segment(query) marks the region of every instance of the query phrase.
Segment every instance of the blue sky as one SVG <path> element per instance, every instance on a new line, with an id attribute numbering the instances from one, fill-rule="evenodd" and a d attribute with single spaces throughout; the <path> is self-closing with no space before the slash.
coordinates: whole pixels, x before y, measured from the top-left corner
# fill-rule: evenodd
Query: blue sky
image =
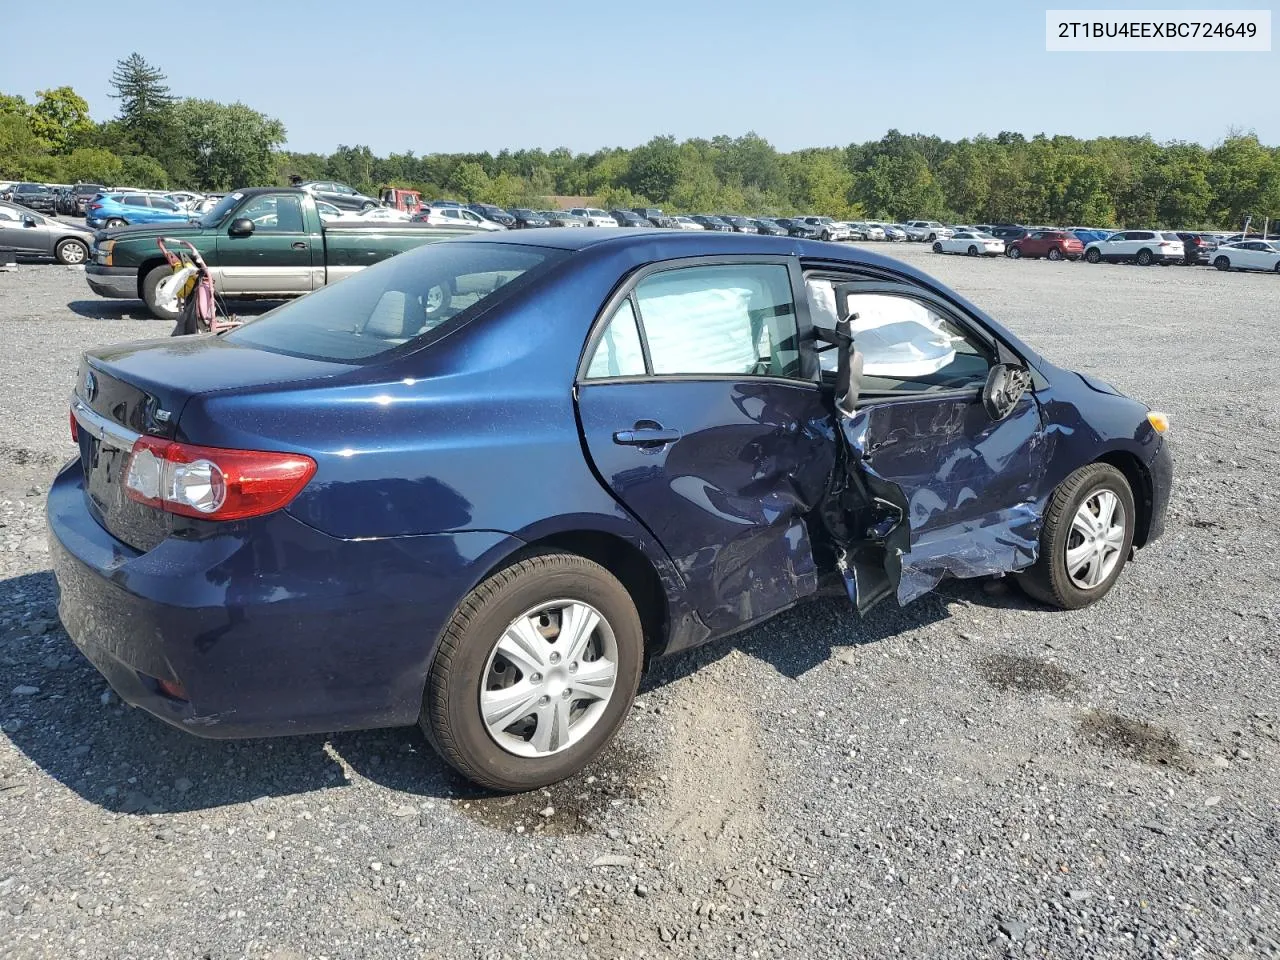
<path id="1" fill-rule="evenodd" d="M 100 1 L 64 0 L 56 9 L 15 1 L 3 19 L 12 41 L 0 53 L 0 91 L 33 97 L 37 89 L 69 84 L 89 101 L 95 120 L 114 114 L 107 83 L 115 61 L 136 50 L 167 73 L 175 94 L 248 104 L 284 122 L 292 149 L 327 152 L 340 143 L 367 144 L 376 151 L 448 152 L 567 146 L 576 152 L 642 143 L 654 135 L 707 136 L 757 131 L 783 150 L 879 138 L 889 128 L 956 138 L 1006 130 L 1091 135 L 1142 133 L 1211 144 L 1233 129 L 1254 129 L 1265 143 L 1280 143 L 1280 54 L 1063 54 L 1044 51 L 1045 8 L 1106 8 L 1105 2 L 941 2 L 645 0 L 641 3 L 576 0 L 383 1 L 366 7 L 327 0 L 230 0 L 183 6 L 117 0 L 106 15 Z M 1273 8 L 1253 0 L 1222 3 L 1126 0 L 1124 8 Z"/>

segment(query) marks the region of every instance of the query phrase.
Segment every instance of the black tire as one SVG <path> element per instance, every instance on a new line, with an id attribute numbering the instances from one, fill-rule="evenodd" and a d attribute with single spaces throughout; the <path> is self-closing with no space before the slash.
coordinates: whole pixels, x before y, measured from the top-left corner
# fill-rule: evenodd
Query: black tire
<path id="1" fill-rule="evenodd" d="M 1060 249 L 1056 247 L 1051 247 L 1047 254 L 1047 258 L 1051 261 L 1057 262 L 1063 260 L 1063 255 Z"/>
<path id="2" fill-rule="evenodd" d="M 934 242 L 932 246 L 933 253 L 941 254 L 944 252 L 942 246 L 940 242 Z"/>
<path id="3" fill-rule="evenodd" d="M 78 265 L 83 264 L 88 260 L 89 248 L 83 241 L 68 238 L 61 241 L 56 246 L 54 255 L 57 262 L 61 264 L 72 265 Z"/>
<path id="4" fill-rule="evenodd" d="M 1006 249 L 1006 256 L 1011 259 L 1019 259 L 1023 256 L 1019 247 L 1011 246 Z"/>
<path id="5" fill-rule="evenodd" d="M 1275 266 L 1273 271 L 1280 275 L 1280 261 L 1278 261 Z"/>
<path id="6" fill-rule="evenodd" d="M 574 554 L 548 553 L 528 557 L 499 570 L 477 586 L 459 605 L 446 628 L 428 677 L 418 725 L 445 761 L 470 780 L 483 787 L 501 792 L 521 792 L 540 788 L 575 775 L 607 746 L 630 710 L 639 683 L 644 653 L 643 630 L 632 598 L 622 584 L 600 565 Z M 503 748 L 490 736 L 479 710 L 481 687 L 492 647 L 513 620 L 541 603 L 559 599 L 578 600 L 592 605 L 612 626 L 618 652 L 616 686 L 606 709 L 582 739 L 565 749 L 540 757 L 522 757 Z"/>
<path id="7" fill-rule="evenodd" d="M 831 235 L 829 231 L 824 231 L 821 235 L 821 239 L 828 242 L 831 241 Z"/>
<path id="8" fill-rule="evenodd" d="M 927 238 L 928 242 L 932 242 L 936 240 L 936 234 L 931 232 Z"/>
<path id="9" fill-rule="evenodd" d="M 127 225 L 127 221 L 120 218 L 110 218 L 105 222 L 105 227 L 109 229 L 121 227 Z"/>
<path id="10" fill-rule="evenodd" d="M 1137 264 L 1144 267 L 1152 264 L 1153 260 L 1153 256 L 1150 250 L 1144 248 L 1138 252 L 1135 259 Z"/>
<path id="11" fill-rule="evenodd" d="M 972 257 L 976 257 L 980 254 L 976 246 L 977 245 L 970 245 L 967 251 L 967 255 Z"/>
<path id="12" fill-rule="evenodd" d="M 1045 513 L 1040 540 L 1040 554 L 1035 564 L 1017 576 L 1018 583 L 1027 594 L 1043 603 L 1065 609 L 1077 609 L 1090 605 L 1105 596 L 1121 574 L 1131 551 L 1137 514 L 1132 492 L 1124 475 L 1115 467 L 1102 463 L 1093 463 L 1077 470 L 1059 485 L 1051 497 Z M 1072 531 L 1073 520 L 1081 505 L 1094 495 L 1108 489 L 1117 496 L 1124 511 L 1125 535 L 1116 565 L 1109 575 L 1095 587 L 1085 590 L 1073 581 L 1066 568 L 1066 551 Z"/>
<path id="13" fill-rule="evenodd" d="M 168 276 L 172 274 L 171 268 L 166 264 L 161 264 L 150 269 L 144 277 L 142 287 L 142 298 L 152 315 L 158 319 L 176 323 L 180 311 L 168 311 L 160 307 L 157 303 L 157 289 L 160 283 Z"/>
<path id="14" fill-rule="evenodd" d="M 1100 262 L 1102 258 L 1100 252 L 1095 248 L 1090 248 L 1085 253 L 1084 257 L 1087 262 L 1091 264 L 1096 264 Z"/>
<path id="15" fill-rule="evenodd" d="M 1220 271 L 1224 271 L 1225 272 L 1230 270 L 1230 262 L 1228 257 L 1224 255 L 1216 257 L 1213 263 L 1214 267 Z"/>
<path id="16" fill-rule="evenodd" d="M 378 205 L 377 203 L 371 201 L 367 201 L 361 204 L 360 211 L 365 212 L 375 209 Z"/>

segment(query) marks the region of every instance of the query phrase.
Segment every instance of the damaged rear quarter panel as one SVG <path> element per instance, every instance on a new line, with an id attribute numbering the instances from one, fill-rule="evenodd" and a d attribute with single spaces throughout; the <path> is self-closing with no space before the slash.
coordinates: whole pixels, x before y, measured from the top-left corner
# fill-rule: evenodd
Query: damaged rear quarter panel
<path id="1" fill-rule="evenodd" d="M 896 558 L 901 567 L 896 596 L 904 604 L 933 589 L 945 575 L 965 578 L 1010 572 L 1030 566 L 1037 558 L 1044 499 L 1044 479 L 1057 434 L 1045 431 L 1038 402 L 1028 393 L 1008 418 L 995 422 L 972 396 L 951 398 L 923 397 L 867 405 L 841 424 L 850 455 L 849 468 L 862 471 L 870 486 L 903 509 L 910 531 L 910 549 Z M 896 552 L 893 542 L 902 538 L 889 537 L 888 550 Z"/>

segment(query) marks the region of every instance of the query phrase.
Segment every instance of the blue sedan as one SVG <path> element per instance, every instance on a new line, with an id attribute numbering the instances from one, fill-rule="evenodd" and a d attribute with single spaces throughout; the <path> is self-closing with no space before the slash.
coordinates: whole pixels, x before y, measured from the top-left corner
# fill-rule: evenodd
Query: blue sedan
<path id="1" fill-rule="evenodd" d="M 92 200 L 85 208 L 86 224 L 95 229 L 105 227 L 109 228 L 127 225 L 172 222 L 184 222 L 190 220 L 192 215 L 178 207 L 174 202 L 165 198 L 144 194 L 127 194 L 113 193 L 100 195 Z"/>
<path id="2" fill-rule="evenodd" d="M 1029 595 L 1052 606 L 1078 609 L 1106 596 L 1132 553 L 1161 534 L 1173 475 L 1165 418 L 1096 379 L 1056 367 L 971 303 L 916 270 L 866 251 L 785 237 L 595 228 L 512 232 L 431 244 L 370 268 L 224 334 L 141 342 L 87 352 L 71 400 L 71 431 L 80 452 L 50 487 L 47 516 L 63 624 L 122 698 L 197 736 L 237 737 L 418 724 L 446 761 L 492 790 L 524 791 L 569 777 L 606 746 L 625 717 L 646 664 L 763 621 L 834 584 L 847 590 L 851 615 L 889 598 L 907 604 L 947 578 L 1014 574 Z"/>

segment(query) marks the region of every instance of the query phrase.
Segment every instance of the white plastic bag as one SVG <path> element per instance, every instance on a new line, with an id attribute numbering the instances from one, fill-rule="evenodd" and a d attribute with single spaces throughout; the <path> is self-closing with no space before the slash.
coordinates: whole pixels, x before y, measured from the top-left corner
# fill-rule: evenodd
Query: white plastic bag
<path id="1" fill-rule="evenodd" d="M 180 308 L 179 301 L 179 295 L 189 281 L 197 273 L 197 267 L 192 265 L 175 272 L 161 281 L 157 288 L 156 300 L 158 308 L 163 311 L 177 313 Z"/>

